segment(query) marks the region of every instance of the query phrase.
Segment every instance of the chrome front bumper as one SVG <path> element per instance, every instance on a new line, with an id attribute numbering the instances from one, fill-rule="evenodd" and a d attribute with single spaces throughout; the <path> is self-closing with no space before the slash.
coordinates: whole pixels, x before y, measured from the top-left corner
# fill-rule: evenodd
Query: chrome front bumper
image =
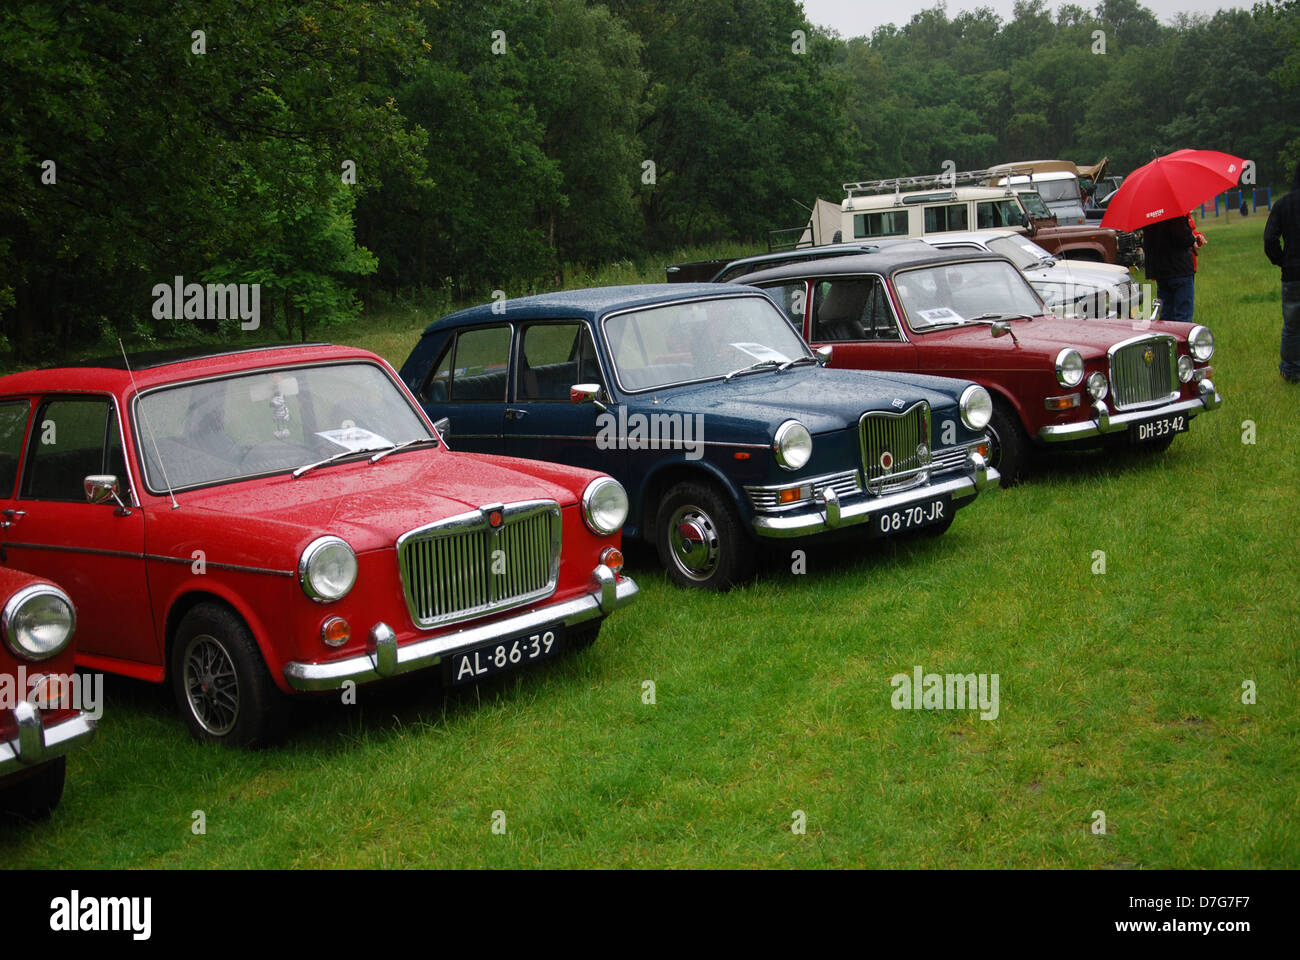
<path id="1" fill-rule="evenodd" d="M 547 605 L 500 620 L 398 645 L 394 631 L 382 621 L 370 629 L 368 653 L 340 660 L 321 662 L 294 661 L 284 667 L 284 676 L 294 690 L 311 691 L 340 689 L 344 682 L 364 683 L 437 665 L 450 654 L 522 634 L 543 626 L 560 623 L 567 628 L 603 617 L 632 601 L 640 590 L 631 578 L 616 579 L 612 571 L 603 564 L 596 567 L 591 576 L 591 592 L 563 603 Z"/>
<path id="2" fill-rule="evenodd" d="M 0 742 L 0 777 L 47 762 L 89 742 L 95 735 L 97 720 L 85 712 L 48 726 L 44 724 L 40 710 L 24 699 L 13 711 L 18 728 L 17 737 L 7 742 Z"/>
<path id="3" fill-rule="evenodd" d="M 1093 419 L 1070 424 L 1044 426 L 1038 433 L 1038 439 L 1049 443 L 1085 439 L 1126 430 L 1130 425 L 1165 416 L 1185 413 L 1190 418 L 1200 412 L 1218 409 L 1223 402 L 1212 381 L 1207 379 L 1199 382 L 1199 395 L 1196 399 L 1178 401 L 1157 407 L 1152 407 L 1112 415 L 1102 399 L 1093 403 Z"/>
<path id="4" fill-rule="evenodd" d="M 873 516 L 903 508 L 941 496 L 949 496 L 954 503 L 974 496 L 980 491 L 1000 480 L 1000 471 L 988 465 L 985 459 L 977 453 L 972 453 L 968 459 L 965 474 L 896 493 L 877 497 L 866 497 L 850 505 L 843 505 L 832 489 L 819 494 L 815 507 L 800 512 L 776 515 L 755 514 L 752 525 L 756 534 L 766 538 L 785 538 L 800 537 L 849 527 L 869 522 Z"/>

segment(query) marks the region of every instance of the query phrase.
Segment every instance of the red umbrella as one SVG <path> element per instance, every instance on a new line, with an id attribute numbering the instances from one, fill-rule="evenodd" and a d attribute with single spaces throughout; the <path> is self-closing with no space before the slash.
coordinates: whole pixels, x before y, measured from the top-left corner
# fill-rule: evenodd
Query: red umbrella
<path id="1" fill-rule="evenodd" d="M 1111 198 L 1100 226 L 1123 230 L 1134 231 L 1161 220 L 1187 214 L 1190 210 L 1222 191 L 1236 186 L 1242 171 L 1243 161 L 1235 156 L 1214 151 L 1182 149 L 1156 159 L 1141 167 L 1125 178 L 1116 194 Z"/>

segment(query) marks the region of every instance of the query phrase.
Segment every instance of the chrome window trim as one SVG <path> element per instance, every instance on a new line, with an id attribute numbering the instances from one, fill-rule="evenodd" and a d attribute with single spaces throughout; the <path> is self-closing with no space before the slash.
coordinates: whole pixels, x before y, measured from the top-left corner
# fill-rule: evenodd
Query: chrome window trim
<path id="1" fill-rule="evenodd" d="M 527 331 L 534 327 L 575 324 L 584 328 L 590 337 L 601 378 L 600 385 L 608 397 L 610 379 L 606 370 L 592 325 L 585 317 L 560 317 L 556 316 L 512 322 L 512 345 L 510 351 L 511 372 L 509 378 L 506 403 L 517 404 L 545 403 L 550 404 L 572 404 L 568 397 L 560 399 L 521 399 L 518 381 L 522 366 L 521 362 Z"/>

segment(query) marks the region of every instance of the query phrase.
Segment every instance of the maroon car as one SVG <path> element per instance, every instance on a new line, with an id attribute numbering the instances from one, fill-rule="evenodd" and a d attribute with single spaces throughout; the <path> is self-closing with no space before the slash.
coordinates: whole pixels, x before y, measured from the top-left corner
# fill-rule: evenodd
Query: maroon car
<path id="1" fill-rule="evenodd" d="M 93 738 L 96 719 L 77 704 L 81 678 L 75 678 L 72 640 L 75 627 L 75 610 L 66 592 L 50 582 L 0 565 L 0 687 L 0 810 L 34 819 L 48 815 L 62 798 L 67 752 Z M 6 531 L 16 518 L 7 512 L 0 524 Z"/>
<path id="2" fill-rule="evenodd" d="M 1214 336 L 1202 325 L 1157 321 L 1064 320 L 1052 316 L 1025 277 L 1005 258 L 976 251 L 920 251 L 898 247 L 873 253 L 792 264 L 745 274 L 734 281 L 764 288 L 800 327 L 811 346 L 832 348 L 831 367 L 912 371 L 974 380 L 987 388 L 995 404 L 990 422 L 991 460 L 1008 486 L 1020 477 L 1031 449 L 1053 446 L 1096 446 L 1108 441 L 1162 451 L 1202 411 L 1216 409 L 1222 402 L 1211 379 Z"/>

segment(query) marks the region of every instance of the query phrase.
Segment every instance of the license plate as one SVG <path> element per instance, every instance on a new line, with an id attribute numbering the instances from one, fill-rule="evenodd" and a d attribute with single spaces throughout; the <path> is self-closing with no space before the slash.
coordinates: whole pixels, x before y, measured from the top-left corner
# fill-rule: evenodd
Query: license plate
<path id="1" fill-rule="evenodd" d="M 559 652 L 562 646 L 563 625 L 553 624 L 531 632 L 452 654 L 450 658 L 451 684 L 456 685 L 470 683 L 500 672 L 547 658 Z"/>
<path id="2" fill-rule="evenodd" d="M 877 514 L 873 520 L 875 532 L 880 535 L 890 535 L 940 523 L 947 519 L 951 507 L 949 498 L 945 496 Z"/>
<path id="3" fill-rule="evenodd" d="M 1185 415 L 1170 415 L 1131 425 L 1130 430 L 1131 439 L 1135 442 L 1140 443 L 1155 440 L 1178 433 L 1187 432 L 1189 428 L 1188 419 Z"/>

